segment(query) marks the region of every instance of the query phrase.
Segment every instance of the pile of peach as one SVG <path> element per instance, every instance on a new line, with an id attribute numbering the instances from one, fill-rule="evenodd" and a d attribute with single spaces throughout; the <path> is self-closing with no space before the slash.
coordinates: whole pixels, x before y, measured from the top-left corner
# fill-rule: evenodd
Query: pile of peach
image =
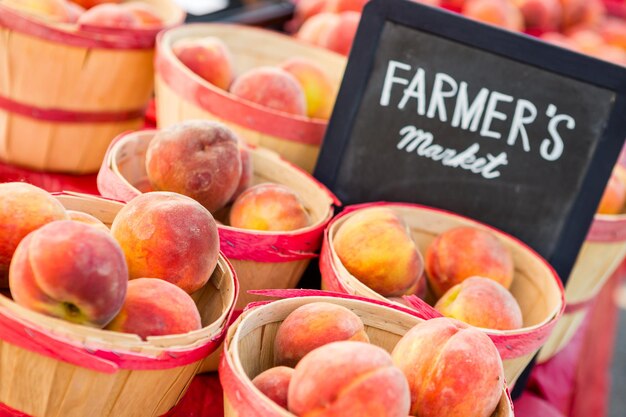
<path id="1" fill-rule="evenodd" d="M 4 0 L 3 4 L 22 12 L 58 23 L 76 23 L 80 25 L 125 29 L 158 29 L 164 25 L 163 20 L 152 6 L 146 2 L 136 1 L 121 3 L 122 0 Z"/>
<path id="2" fill-rule="evenodd" d="M 614 168 L 608 183 L 603 194 L 601 201 L 597 210 L 597 214 L 606 214 L 613 215 L 623 213 L 626 205 L 626 169 L 620 165 L 616 165 Z"/>
<path id="3" fill-rule="evenodd" d="M 204 286 L 217 266 L 219 242 L 216 223 L 209 211 L 192 199 L 178 194 L 161 192 L 148 193 L 136 198 L 119 211 L 110 230 L 96 218 L 85 213 L 66 210 L 52 195 L 34 186 L 24 183 L 0 183 L 0 278 L 0 287 L 9 286 L 11 295 L 15 302 L 34 311 L 78 324 L 139 335 L 144 340 L 149 336 L 187 333 L 202 327 L 200 314 L 190 294 Z"/>
<path id="4" fill-rule="evenodd" d="M 180 61 L 200 77 L 212 84 L 240 98 L 273 110 L 295 115 L 316 118 L 328 119 L 332 111 L 336 92 L 335 88 L 323 69 L 316 63 L 304 57 L 295 57 L 277 66 L 266 66 L 253 68 L 237 76 L 235 70 L 231 53 L 226 45 L 219 38 L 213 37 L 183 40 L 174 45 L 173 52 Z"/>
<path id="5" fill-rule="evenodd" d="M 496 408 L 504 390 L 504 380 L 502 363 L 496 348 L 486 335 L 461 323 L 443 318 L 422 322 L 407 332 L 396 345 L 391 354 L 381 348 L 369 343 L 369 338 L 359 317 L 349 309 L 332 303 L 314 302 L 300 307 L 288 315 L 278 328 L 274 344 L 274 367 L 256 376 L 252 381 L 256 388 L 274 402 L 297 416 L 308 417 L 352 416 L 367 417 L 405 417 L 409 415 L 424 417 L 490 417 Z"/>
<path id="6" fill-rule="evenodd" d="M 180 123 L 159 131 L 150 142 L 146 155 L 146 168 L 148 179 L 153 190 L 175 192 L 193 198 L 212 213 L 229 219 L 229 225 L 236 228 L 270 231 L 291 231 L 309 226 L 311 220 L 308 211 L 297 194 L 286 186 L 273 183 L 252 184 L 252 160 L 246 147 L 228 127 L 216 122 L 197 120 Z"/>
<path id="7" fill-rule="evenodd" d="M 460 12 L 467 17 L 514 31 L 525 31 L 538 35 L 546 41 L 586 54 L 622 65 L 626 65 L 626 22 L 620 19 L 608 17 L 602 0 L 415 0 L 433 6 L 439 6 Z M 297 0 L 296 5 L 296 17 L 293 23 L 297 30 L 296 37 L 307 42 L 348 55 L 360 18 L 360 13 L 368 0 Z"/>
<path id="8" fill-rule="evenodd" d="M 521 310 L 516 300 L 508 290 L 513 280 L 514 266 L 510 251 L 491 232 L 471 227 L 460 227 L 451 229 L 439 235 L 429 246 L 423 258 L 405 223 L 393 210 L 386 208 L 375 208 L 361 211 L 352 215 L 341 225 L 333 239 L 334 250 L 348 272 L 375 292 L 403 303 L 403 296 L 418 296 L 425 299 L 427 286 L 431 296 L 437 300 L 434 306 L 444 316 L 457 319 L 477 327 L 501 330 L 521 329 L 523 322 Z M 425 266 L 426 277 L 422 274 Z"/>

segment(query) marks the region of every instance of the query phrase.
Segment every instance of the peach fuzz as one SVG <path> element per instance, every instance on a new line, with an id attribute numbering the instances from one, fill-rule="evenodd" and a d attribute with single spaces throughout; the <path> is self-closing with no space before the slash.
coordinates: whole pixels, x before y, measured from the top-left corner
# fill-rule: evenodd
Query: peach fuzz
<path id="1" fill-rule="evenodd" d="M 467 0 L 464 5 L 462 13 L 467 17 L 506 29 L 514 31 L 522 31 L 524 28 L 524 18 L 521 11 L 509 0 Z"/>
<path id="2" fill-rule="evenodd" d="M 296 38 L 305 42 L 322 47 L 322 39 L 331 28 L 339 22 L 339 16 L 336 14 L 327 12 L 323 12 L 315 15 L 303 23 L 296 35 Z"/>
<path id="3" fill-rule="evenodd" d="M 111 232 L 122 248 L 127 261 L 131 279 L 150 277 L 163 279 L 178 286 L 188 293 L 192 293 L 206 284 L 216 266 L 219 252 L 219 242 L 217 226 L 210 212 L 194 200 L 179 194 L 166 192 L 154 192 L 139 195 L 124 206 L 113 221 Z"/>
<path id="4" fill-rule="evenodd" d="M 75 323 L 96 327 L 102 327 L 112 320 L 119 311 L 124 301 L 128 280 L 127 266 L 121 248 L 111 235 L 86 224 L 67 220 L 63 220 L 50 223 L 31 233 L 19 244 L 10 267 L 9 278 L 10 289 L 15 301 L 26 308 Z"/>
<path id="5" fill-rule="evenodd" d="M 226 90 L 229 88 L 234 78 L 234 73 L 231 54 L 225 43 L 218 38 L 214 37 L 205 37 L 203 38 L 182 40 L 174 44 L 172 51 L 179 60 L 192 71 L 200 77 L 219 88 Z"/>
<path id="6" fill-rule="evenodd" d="M 230 211 L 230 226 L 237 228 L 266 231 L 291 231 L 307 227 L 311 222 L 308 212 L 298 196 L 286 186 L 273 183 L 264 183 L 249 188 L 236 199 Z"/>
<path id="7" fill-rule="evenodd" d="M 562 6 L 560 0 L 514 0 L 515 4 L 523 14 L 526 28 L 530 28 L 550 31 L 559 29 L 563 12 Z"/>
<path id="8" fill-rule="evenodd" d="M 333 85 L 330 80 L 321 67 L 314 62 L 306 58 L 300 57 L 295 57 L 283 63 L 280 67 L 295 77 L 300 84 L 304 92 L 306 100 L 307 116 L 314 118 L 318 118 L 329 119 L 334 105 L 335 93 Z"/>
<path id="9" fill-rule="evenodd" d="M 46 224 L 56 220 L 67 220 L 69 217 L 63 205 L 51 195 L 45 191 L 31 184 L 18 182 L 0 184 L 0 237 L 0 284 L 0 288 L 7 286 L 9 266 L 14 253 L 21 240 L 28 234 Z"/>
<path id="10" fill-rule="evenodd" d="M 497 282 L 486 278 L 478 277 L 471 277 L 449 289 L 438 301 L 434 307 L 438 311 L 447 317 L 459 320 L 476 327 L 498 330 L 515 330 L 521 328 L 523 324 L 522 312 L 519 305 L 510 292 Z"/>
<path id="11" fill-rule="evenodd" d="M 130 2 L 124 3 L 121 6 L 131 11 L 139 21 L 139 26 L 148 28 L 149 27 L 158 27 L 163 26 L 164 22 L 155 9 L 150 5 L 146 3 L 140 2 Z"/>
<path id="12" fill-rule="evenodd" d="M 326 32 L 321 34 L 319 45 L 333 51 L 347 56 L 349 53 L 353 43 L 361 17 L 360 13 L 352 11 L 341 12 L 338 16 L 340 18 L 333 24 L 328 27 Z"/>
<path id="13" fill-rule="evenodd" d="M 626 185 L 614 172 L 611 176 L 605 189 L 597 210 L 597 214 L 607 214 L 611 215 L 618 214 L 622 211 L 626 202 Z"/>
<path id="14" fill-rule="evenodd" d="M 175 285 L 161 279 L 147 278 L 140 278 L 129 281 L 125 300 L 120 312 L 108 325 L 106 329 L 119 332 L 136 334 L 145 340 L 150 336 L 161 336 L 187 333 L 195 330 L 199 330 L 202 326 L 199 312 L 192 298 L 184 291 Z"/>
<path id="15" fill-rule="evenodd" d="M 514 271 L 514 266 L 512 256 L 508 248 L 501 243 L 496 236 L 487 231 L 470 227 L 458 227 L 447 231 L 438 236 L 428 247 L 425 256 L 425 264 L 429 285 L 436 297 L 440 297 L 453 286 L 472 276 L 479 276 L 491 279 L 499 283 L 508 289 L 512 283 Z"/>
<path id="16" fill-rule="evenodd" d="M 392 353 L 393 362 L 404 374 L 408 380 L 411 396 L 411 414 L 422 417 L 457 417 L 461 416 L 488 417 L 492 415 L 499 402 L 504 390 L 504 374 L 502 362 L 496 347 L 486 334 L 463 323 L 445 318 L 437 318 L 420 323 L 407 332 L 395 347 Z"/>
<path id="17" fill-rule="evenodd" d="M 115 4 L 111 4 L 105 3 L 91 8 L 86 11 L 78 18 L 77 23 L 81 25 L 95 26 L 121 29 L 136 28 L 140 26 L 140 20 L 128 9 Z"/>
<path id="18" fill-rule="evenodd" d="M 237 78 L 232 85 L 230 91 L 233 95 L 270 109 L 296 115 L 306 116 L 306 101 L 304 92 L 297 79 L 284 70 L 279 68 L 265 66 L 251 69 Z"/>
<path id="19" fill-rule="evenodd" d="M 65 0 L 5 0 L 3 4 L 18 11 L 62 22 L 67 22 L 71 21 L 71 16 L 67 6 Z"/>
<path id="20" fill-rule="evenodd" d="M 354 341 L 369 342 L 369 338 L 365 332 L 364 325 L 360 318 L 354 313 L 345 307 L 325 302 L 315 302 L 302 306 L 291 312 L 281 324 L 278 329 L 274 343 L 274 357 L 276 365 L 295 367 L 303 357 L 316 348 L 332 342 L 349 340 Z"/>
<path id="21" fill-rule="evenodd" d="M 191 197 L 212 212 L 219 210 L 229 202 L 240 182 L 241 172 L 240 152 L 238 146 L 239 140 L 229 128 L 220 123 L 201 120 L 194 120 L 176 124 L 157 132 L 148 147 L 146 154 L 146 170 L 148 178 L 153 188 L 158 191 L 171 191 Z"/>
<path id="22" fill-rule="evenodd" d="M 386 297 L 390 297 L 402 295 L 422 279 L 423 267 L 422 258 L 415 243 L 409 233 L 406 225 L 392 210 L 385 208 L 376 208 L 361 211 L 350 216 L 342 223 L 333 238 L 332 244 L 339 259 L 349 273 L 374 291 Z"/>
<path id="23" fill-rule="evenodd" d="M 252 382 L 258 390 L 270 399 L 283 408 L 287 409 L 288 403 L 288 393 L 290 382 L 294 372 L 294 369 L 286 366 L 278 366 L 267 370 L 255 377 Z"/>
<path id="24" fill-rule="evenodd" d="M 70 220 L 79 222 L 90 225 L 102 231 L 109 233 L 110 231 L 108 227 L 101 221 L 95 217 L 89 214 L 82 212 L 70 210 L 66 210 Z"/>
<path id="25" fill-rule="evenodd" d="M 382 348 L 362 342 L 344 341 L 328 344 L 314 350 L 304 357 L 296 367 L 289 387 L 288 400 L 288 410 L 301 417 L 333 417 L 348 416 L 371 417 L 407 417 L 409 409 L 410 397 L 406 379 L 400 370 L 393 366 L 390 355 Z"/>

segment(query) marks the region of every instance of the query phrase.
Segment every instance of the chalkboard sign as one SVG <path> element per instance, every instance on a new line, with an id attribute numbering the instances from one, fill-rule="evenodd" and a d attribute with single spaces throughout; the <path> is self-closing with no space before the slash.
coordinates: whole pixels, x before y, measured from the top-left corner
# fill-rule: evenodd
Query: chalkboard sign
<path id="1" fill-rule="evenodd" d="M 563 278 L 568 276 L 579 251 L 626 135 L 626 69 L 549 45 L 526 36 L 501 30 L 440 10 L 402 0 L 373 0 L 366 6 L 314 175 L 335 192 L 344 204 L 378 201 L 413 202 L 450 210 L 484 222 L 520 238 L 546 258 Z"/>

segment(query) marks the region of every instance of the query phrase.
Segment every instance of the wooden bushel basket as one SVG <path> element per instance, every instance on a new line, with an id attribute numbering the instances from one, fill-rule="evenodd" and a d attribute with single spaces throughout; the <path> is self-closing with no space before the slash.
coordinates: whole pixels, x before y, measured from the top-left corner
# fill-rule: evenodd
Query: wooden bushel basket
<path id="1" fill-rule="evenodd" d="M 538 362 L 543 362 L 555 355 L 568 344 L 582 323 L 592 303 L 607 281 L 617 269 L 626 255 L 626 214 L 614 215 L 608 215 L 596 214 L 586 240 L 580 252 L 565 288 L 566 307 L 563 315 L 557 324 L 548 340 L 539 352 Z"/>
<path id="2" fill-rule="evenodd" d="M 224 391 L 224 417 L 294 417 L 294 415 L 283 409 L 263 395 L 251 382 L 254 377 L 273 366 L 275 336 L 279 325 L 294 310 L 302 305 L 321 301 L 340 305 L 349 309 L 362 319 L 371 343 L 391 352 L 402 336 L 410 329 L 423 321 L 409 309 L 362 298 L 348 296 L 341 298 L 336 296 L 308 295 L 275 301 L 267 304 L 262 304 L 244 312 L 234 324 L 230 326 L 225 342 L 220 368 L 220 378 Z M 510 417 L 514 415 L 509 397 L 504 388 L 501 400 L 491 417 Z"/>
<path id="3" fill-rule="evenodd" d="M 97 171 L 111 138 L 124 131 L 139 128 L 143 122 L 144 111 L 153 91 L 154 76 L 153 61 L 157 29 L 109 29 L 50 22 L 19 13 L 5 5 L 0 1 L 0 161 L 37 170 L 85 173 Z M 171 0 L 143 0 L 152 5 L 165 20 L 166 27 L 182 23 L 185 13 Z"/>
<path id="4" fill-rule="evenodd" d="M 253 169 L 253 184 L 269 182 L 286 185 L 299 195 L 312 220 L 312 224 L 305 228 L 287 232 L 268 232 L 240 229 L 218 224 L 222 252 L 231 262 L 236 272 L 240 286 L 240 293 L 237 308 L 242 308 L 259 297 L 246 293 L 249 289 L 294 288 L 300 279 L 311 259 L 317 256 L 321 246 L 324 229 L 334 214 L 334 204 L 338 204 L 332 193 L 305 172 L 285 161 L 270 151 L 258 148 L 249 148 Z M 141 131 L 120 136 L 113 141 L 106 156 L 98 176 L 98 188 L 102 195 L 124 201 L 129 201 L 138 195 L 149 186 L 145 165 L 145 152 L 156 131 Z M 228 213 L 220 211 L 219 220 L 226 220 Z"/>
<path id="5" fill-rule="evenodd" d="M 138 336 L 77 325 L 31 311 L 0 295 L 0 350 L 3 354 L 0 369 L 0 415 L 43 417 L 96 417 L 100 416 L 137 417 L 159 416 L 164 414 L 179 401 L 204 360 L 221 345 L 234 307 L 238 288 L 234 272 L 226 259 L 221 254 L 217 267 L 207 284 L 191 295 L 199 308 L 204 328 L 181 335 L 150 337 L 144 342 Z M 92 197 L 75 195 L 62 195 L 57 197 L 66 208 L 93 214 L 109 226 L 122 207 L 122 203 Z"/>
<path id="6" fill-rule="evenodd" d="M 156 66 L 157 118 L 159 127 L 166 127 L 189 119 L 205 119 L 219 121 L 226 124 L 248 143 L 273 150 L 289 161 L 309 172 L 314 168 L 327 125 L 327 120 L 304 117 L 273 110 L 239 98 L 203 80 L 178 60 L 171 49 L 179 40 L 213 36 L 222 40 L 232 53 L 234 67 L 238 74 L 259 66 L 275 66 L 290 58 L 301 56 L 317 62 L 326 72 L 338 90 L 346 63 L 345 57 L 326 50 L 305 44 L 290 37 L 263 29 L 235 25 L 215 24 L 194 24 L 169 30 L 160 34 L 158 40 Z"/>
<path id="7" fill-rule="evenodd" d="M 550 265 L 534 251 L 515 238 L 488 226 L 461 216 L 440 210 L 418 205 L 398 203 L 375 203 L 348 207 L 343 213 L 333 219 L 326 230 L 320 260 L 323 289 L 356 295 L 389 302 L 386 298 L 367 287 L 348 272 L 339 259 L 334 249 L 333 238 L 345 220 L 356 212 L 378 207 L 390 208 L 406 222 L 421 253 L 425 253 L 426 249 L 437 236 L 447 230 L 461 226 L 469 226 L 490 231 L 511 251 L 515 265 L 514 278 L 510 290 L 520 306 L 523 316 L 523 328 L 511 331 L 504 331 L 481 329 L 491 337 L 500 352 L 504 365 L 507 382 L 512 386 L 540 347 L 547 339 L 564 310 L 564 294 L 560 279 Z M 415 297 L 414 306 L 420 311 L 430 317 L 439 317 L 439 313 L 427 304 Z"/>

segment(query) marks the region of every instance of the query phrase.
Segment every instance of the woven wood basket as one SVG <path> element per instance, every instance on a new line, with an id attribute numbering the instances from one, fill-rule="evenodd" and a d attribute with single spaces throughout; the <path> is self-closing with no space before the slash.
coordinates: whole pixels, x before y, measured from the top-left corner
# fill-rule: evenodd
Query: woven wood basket
<path id="1" fill-rule="evenodd" d="M 137 336 L 77 325 L 31 311 L 0 295 L 0 351 L 2 355 L 0 370 L 0 416 L 4 411 L 10 415 L 40 417 L 89 417 L 105 416 L 128 417 L 160 416 L 174 406 L 181 397 L 204 360 L 221 345 L 233 310 L 238 289 L 234 272 L 226 259 L 221 254 L 217 267 L 207 284 L 192 295 L 199 309 L 204 327 L 200 330 L 181 335 L 150 337 L 144 342 Z M 123 203 L 82 195 L 62 195 L 57 197 L 66 208 L 85 212 L 97 217 L 106 224 L 110 225 Z"/>

